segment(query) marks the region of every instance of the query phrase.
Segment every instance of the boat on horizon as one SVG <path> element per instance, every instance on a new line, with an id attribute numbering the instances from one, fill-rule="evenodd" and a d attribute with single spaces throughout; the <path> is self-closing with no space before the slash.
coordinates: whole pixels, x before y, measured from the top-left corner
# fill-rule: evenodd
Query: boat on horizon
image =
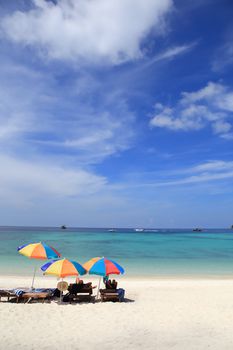
<path id="1" fill-rule="evenodd" d="M 67 229 L 66 225 L 63 225 L 59 228 L 63 229 Z"/>
<path id="2" fill-rule="evenodd" d="M 108 229 L 108 232 L 116 232 L 116 229 L 112 228 L 113 229 Z"/>
<path id="3" fill-rule="evenodd" d="M 191 231 L 196 232 L 202 232 L 202 229 L 200 228 L 195 228 Z"/>
<path id="4" fill-rule="evenodd" d="M 135 228 L 134 231 L 137 232 L 144 232 L 144 228 Z"/>

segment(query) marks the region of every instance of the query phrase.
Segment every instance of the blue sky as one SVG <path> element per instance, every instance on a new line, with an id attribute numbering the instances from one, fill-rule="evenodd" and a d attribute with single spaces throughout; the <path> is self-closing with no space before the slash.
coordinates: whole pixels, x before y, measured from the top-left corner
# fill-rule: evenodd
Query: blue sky
<path id="1" fill-rule="evenodd" d="M 233 222 L 233 28 L 232 22 L 233 5 L 231 0 L 180 1 L 164 0 L 60 0 L 56 1 L 34 0 L 0 1 L 0 160 L 2 165 L 0 175 L 0 216 L 2 225 L 49 225 L 129 227 L 229 227 Z"/>

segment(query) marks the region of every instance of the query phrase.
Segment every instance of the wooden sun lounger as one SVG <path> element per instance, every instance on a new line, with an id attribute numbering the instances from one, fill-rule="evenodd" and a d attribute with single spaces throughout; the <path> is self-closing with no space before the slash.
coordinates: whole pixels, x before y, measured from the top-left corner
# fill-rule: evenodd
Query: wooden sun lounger
<path id="1" fill-rule="evenodd" d="M 101 300 L 102 302 L 107 301 L 119 301 L 119 296 L 116 290 L 106 289 L 101 289 L 100 292 Z"/>
<path id="2" fill-rule="evenodd" d="M 95 296 L 89 294 L 85 294 L 79 293 L 75 295 L 70 295 L 69 299 L 70 303 L 77 301 L 78 302 L 86 301 L 87 302 L 94 302 L 95 300 Z"/>
<path id="3" fill-rule="evenodd" d="M 116 301 L 121 302 L 122 300 L 122 298 L 120 296 L 118 291 L 117 290 L 105 289 L 100 289 L 101 302 L 108 301 Z"/>
<path id="4" fill-rule="evenodd" d="M 22 301 L 25 303 L 28 303 L 34 300 L 42 300 L 43 303 L 46 300 L 51 301 L 53 295 L 51 292 L 47 291 L 32 291 L 31 289 L 27 288 L 18 288 L 15 290 L 0 290 L 0 302 L 1 302 L 3 297 L 4 298 L 8 300 L 5 301 L 13 301 L 18 303 Z M 16 293 L 16 290 L 22 290 L 22 293 Z"/>
<path id="5" fill-rule="evenodd" d="M 24 301 L 24 303 L 29 303 L 34 300 L 41 300 L 44 304 L 45 300 L 48 300 L 50 302 L 52 297 L 51 293 L 45 292 L 27 292 L 23 294 L 22 294 L 19 299 Z"/>
<path id="6" fill-rule="evenodd" d="M 2 298 L 6 298 L 8 302 L 12 300 L 13 299 L 19 300 L 18 299 L 18 297 L 13 291 L 9 290 L 0 290 L 0 303 L 2 300 Z"/>
<path id="7" fill-rule="evenodd" d="M 88 286 L 85 285 L 81 288 L 76 293 L 72 293 L 72 284 L 71 287 L 67 290 L 70 290 L 70 292 L 68 295 L 69 301 L 70 303 L 74 301 L 94 301 L 95 299 L 95 297 L 93 295 L 93 289 L 92 285 L 88 285 Z"/>

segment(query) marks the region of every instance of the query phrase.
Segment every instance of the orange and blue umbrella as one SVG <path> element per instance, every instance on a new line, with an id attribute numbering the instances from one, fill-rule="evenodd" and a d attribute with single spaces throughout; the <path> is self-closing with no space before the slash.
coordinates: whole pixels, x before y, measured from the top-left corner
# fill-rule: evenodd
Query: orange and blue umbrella
<path id="1" fill-rule="evenodd" d="M 46 244 L 47 243 L 38 242 L 40 243 L 36 243 L 26 244 L 21 246 L 17 249 L 19 253 L 25 256 L 30 258 L 46 260 L 47 259 L 55 259 L 60 257 L 62 255 L 52 247 Z"/>
<path id="2" fill-rule="evenodd" d="M 19 253 L 29 258 L 46 260 L 49 259 L 53 259 L 58 258 L 62 255 L 52 247 L 48 245 L 45 243 L 40 242 L 38 243 L 25 244 L 17 248 Z M 36 271 L 36 266 L 35 266 L 32 280 L 32 284 L 31 288 L 33 289 Z"/>
<path id="3" fill-rule="evenodd" d="M 41 270 L 44 271 L 44 274 L 48 274 L 56 276 L 62 278 L 69 276 L 73 276 L 84 275 L 86 272 L 86 270 L 82 265 L 75 261 L 64 258 L 65 259 L 60 259 L 52 260 L 48 262 L 41 267 Z"/>
<path id="4" fill-rule="evenodd" d="M 108 276 L 111 274 L 115 274 L 119 275 L 120 274 L 124 274 L 124 269 L 116 262 L 110 259 L 108 259 L 104 257 L 97 257 L 93 258 L 88 261 L 83 265 L 86 270 L 91 274 L 102 276 Z"/>

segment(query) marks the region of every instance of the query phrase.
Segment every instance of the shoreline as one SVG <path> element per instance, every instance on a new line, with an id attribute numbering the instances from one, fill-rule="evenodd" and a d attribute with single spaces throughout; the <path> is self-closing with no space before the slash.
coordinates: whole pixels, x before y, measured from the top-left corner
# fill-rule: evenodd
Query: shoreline
<path id="1" fill-rule="evenodd" d="M 110 279 L 116 279 L 129 281 L 136 280 L 152 280 L 156 281 L 161 280 L 233 280 L 233 273 L 231 274 L 225 274 L 227 275 L 221 274 L 194 274 L 190 275 L 184 274 L 175 274 L 147 275 L 110 275 Z M 23 275 L 23 274 L 0 274 L 0 279 L 28 279 L 32 278 L 33 270 L 32 273 Z M 36 279 L 43 280 L 55 280 L 58 278 L 48 275 L 44 276 L 40 275 L 36 275 Z M 96 279 L 103 276 L 96 275 L 92 275 L 86 274 L 87 275 L 77 276 L 81 279 Z M 75 279 L 76 277 L 75 275 L 70 277 L 66 277 L 63 279 Z"/>

